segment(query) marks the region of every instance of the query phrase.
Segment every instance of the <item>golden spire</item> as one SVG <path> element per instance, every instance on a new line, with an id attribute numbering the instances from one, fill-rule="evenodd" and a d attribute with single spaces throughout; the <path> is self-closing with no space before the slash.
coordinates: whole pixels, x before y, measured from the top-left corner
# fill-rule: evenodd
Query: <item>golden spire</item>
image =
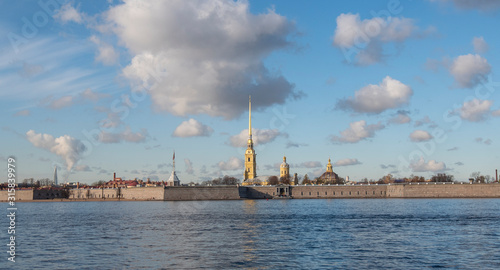
<path id="1" fill-rule="evenodd" d="M 251 96 L 249 96 L 249 140 L 253 139 L 252 138 L 252 134 L 251 121 Z"/>

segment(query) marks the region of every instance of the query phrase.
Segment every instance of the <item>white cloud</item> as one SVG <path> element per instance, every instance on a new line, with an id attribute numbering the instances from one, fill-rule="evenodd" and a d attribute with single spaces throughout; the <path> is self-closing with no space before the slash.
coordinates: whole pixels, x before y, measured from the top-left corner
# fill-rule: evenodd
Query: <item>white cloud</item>
<path id="1" fill-rule="evenodd" d="M 194 171 L 192 162 L 188 159 L 186 159 L 188 158 L 184 159 L 186 169 L 185 169 L 187 174 L 192 175 L 194 174 Z"/>
<path id="2" fill-rule="evenodd" d="M 415 172 L 436 172 L 445 171 L 447 170 L 446 166 L 444 162 L 437 162 L 434 160 L 430 160 L 426 163 L 423 157 L 420 157 L 419 161 L 411 163 L 410 168 Z"/>
<path id="3" fill-rule="evenodd" d="M 205 136 L 209 136 L 213 133 L 213 129 L 211 127 L 207 126 L 196 120 L 191 118 L 191 119 L 182 122 L 174 131 L 172 135 L 175 137 L 186 137 Z"/>
<path id="4" fill-rule="evenodd" d="M 495 116 L 500 116 L 500 109 L 498 110 L 492 111 L 492 115 Z"/>
<path id="5" fill-rule="evenodd" d="M 255 109 L 268 107 L 277 104 L 283 104 L 287 98 L 298 98 L 301 94 L 294 91 L 294 86 L 277 71 L 271 72 L 264 64 L 264 59 L 271 53 L 294 45 L 290 40 L 297 31 L 293 22 L 270 9 L 257 15 L 250 13 L 248 1 L 209 0 L 183 1 L 158 1 L 129 1 L 112 7 L 105 15 L 109 28 L 117 34 L 120 43 L 124 45 L 132 55 L 131 63 L 123 70 L 123 75 L 132 82 L 133 88 L 149 85 L 149 92 L 155 109 L 169 112 L 175 115 L 204 114 L 231 119 L 237 117 L 246 110 L 248 93 L 252 95 L 253 104 Z"/>
<path id="6" fill-rule="evenodd" d="M 354 96 L 344 100 L 340 100 L 337 104 L 337 107 L 341 109 L 348 109 L 363 113 L 373 113 L 377 114 L 389 109 L 400 107 L 409 103 L 410 98 L 413 94 L 412 88 L 404 84 L 399 81 L 387 76 L 383 80 L 379 85 L 375 85 L 371 84 L 364 87 L 357 91 Z"/>
<path id="7" fill-rule="evenodd" d="M 142 129 L 141 132 L 137 132 L 135 133 L 131 131 L 129 127 L 125 127 L 127 128 L 122 132 L 118 133 L 114 133 L 101 131 L 98 138 L 100 142 L 105 143 L 118 143 L 123 141 L 128 142 L 138 143 L 143 142 L 145 141 L 148 135 L 148 133 L 146 129 Z"/>
<path id="8" fill-rule="evenodd" d="M 47 105 L 49 108 L 57 110 L 57 109 L 61 109 L 73 105 L 74 101 L 73 96 L 63 96 L 57 99 L 50 100 Z"/>
<path id="9" fill-rule="evenodd" d="M 80 95 L 81 98 L 84 99 L 96 102 L 97 101 L 103 98 L 109 97 L 109 94 L 105 94 L 93 92 L 90 88 L 85 89 Z"/>
<path id="10" fill-rule="evenodd" d="M 476 142 L 482 144 L 490 145 L 492 144 L 492 140 L 490 139 L 484 139 L 480 137 L 479 137 L 475 139 Z"/>
<path id="11" fill-rule="evenodd" d="M 289 141 L 288 143 L 287 141 L 286 148 L 288 148 L 297 147 L 295 148 L 307 146 L 309 145 L 305 143 L 298 143 Z"/>
<path id="12" fill-rule="evenodd" d="M 281 133 L 278 129 L 260 129 L 252 128 L 252 136 L 253 142 L 255 146 L 265 144 L 273 141 L 279 136 L 289 136 L 285 133 Z M 246 147 L 248 139 L 248 129 L 244 129 L 238 134 L 230 137 L 229 140 L 230 145 L 234 147 Z"/>
<path id="13" fill-rule="evenodd" d="M 485 120 L 488 116 L 490 112 L 490 107 L 492 106 L 493 102 L 489 100 L 484 100 L 474 99 L 463 103 L 463 106 L 459 109 L 460 117 L 465 120 L 473 122 L 479 122 Z"/>
<path id="14" fill-rule="evenodd" d="M 383 61 L 383 57 L 388 54 L 383 52 L 382 44 L 394 42 L 401 43 L 407 39 L 413 37 L 421 37 L 428 34 L 419 30 L 412 19 L 401 17 L 400 18 L 394 17 L 383 18 L 377 17 L 370 19 L 361 20 L 359 14 L 353 14 L 349 13 L 339 15 L 336 20 L 337 24 L 333 40 L 333 45 L 341 49 L 348 58 L 348 62 L 352 62 L 356 64 L 364 65 L 368 65 Z M 350 59 L 352 53 L 355 59 Z"/>
<path id="15" fill-rule="evenodd" d="M 54 138 L 52 135 L 39 133 L 38 135 L 34 130 L 29 130 L 26 134 L 28 141 L 32 143 L 36 147 L 47 150 L 63 158 L 66 164 L 68 172 L 70 171 L 77 162 L 81 159 L 82 155 L 86 149 L 84 144 L 79 140 L 72 137 L 68 135 L 64 135 L 57 138 Z"/>
<path id="16" fill-rule="evenodd" d="M 399 110 L 396 115 L 388 120 L 388 123 L 393 124 L 403 124 L 411 122 L 411 118 L 408 116 L 409 112 L 407 111 Z"/>
<path id="17" fill-rule="evenodd" d="M 223 171 L 238 170 L 243 169 L 244 167 L 244 160 L 236 157 L 232 157 L 227 161 L 220 161 L 217 165 L 218 168 Z"/>
<path id="18" fill-rule="evenodd" d="M 119 53 L 115 50 L 113 46 L 100 40 L 99 38 L 94 35 L 90 37 L 90 39 L 93 43 L 97 45 L 98 49 L 98 53 L 96 56 L 95 60 L 99 62 L 101 62 L 105 65 L 112 65 L 117 63 L 119 57 Z"/>
<path id="19" fill-rule="evenodd" d="M 461 88 L 470 88 L 474 87 L 479 84 L 487 81 L 487 77 L 491 71 L 491 67 L 487 60 L 479 55 L 467 54 L 469 55 L 462 55 L 455 58 L 451 65 L 449 69 L 450 74 L 454 76 L 457 86 Z"/>
<path id="20" fill-rule="evenodd" d="M 344 166 L 348 166 L 362 164 L 358 159 L 341 159 L 343 160 L 339 160 L 334 163 L 333 166 L 339 166 L 337 167 Z"/>
<path id="21" fill-rule="evenodd" d="M 431 140 L 434 137 L 426 131 L 422 130 L 416 130 L 410 134 L 410 137 L 411 141 L 416 142 L 422 142 Z"/>
<path id="22" fill-rule="evenodd" d="M 356 143 L 367 138 L 370 138 L 374 136 L 376 131 L 383 129 L 385 126 L 381 124 L 377 124 L 367 125 L 365 119 L 360 121 L 350 123 L 350 127 L 345 130 L 340 132 L 340 137 L 336 136 L 332 136 L 331 139 L 332 142 L 349 143 Z"/>
<path id="23" fill-rule="evenodd" d="M 415 121 L 415 122 L 414 126 L 417 127 L 421 126 L 425 124 L 429 124 L 434 122 L 428 117 L 430 116 L 425 116 L 425 117 L 419 120 Z"/>
<path id="24" fill-rule="evenodd" d="M 474 37 L 472 42 L 474 47 L 474 51 L 477 53 L 485 53 L 489 50 L 489 46 L 488 45 L 482 36 L 480 37 Z"/>
<path id="25" fill-rule="evenodd" d="M 69 22 L 82 23 L 83 21 L 83 14 L 82 14 L 75 9 L 71 4 L 72 3 L 67 3 L 61 7 L 54 16 L 55 19 L 59 19 L 60 21 L 64 23 Z"/>

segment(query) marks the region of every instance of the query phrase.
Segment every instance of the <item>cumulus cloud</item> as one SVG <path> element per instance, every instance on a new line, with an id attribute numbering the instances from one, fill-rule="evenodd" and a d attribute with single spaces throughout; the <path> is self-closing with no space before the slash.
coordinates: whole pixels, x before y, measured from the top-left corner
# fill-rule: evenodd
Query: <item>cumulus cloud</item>
<path id="1" fill-rule="evenodd" d="M 444 162 L 437 162 L 434 160 L 429 160 L 427 163 L 422 156 L 418 161 L 410 163 L 410 168 L 415 172 L 438 172 L 445 171 L 447 170 L 446 166 Z"/>
<path id="2" fill-rule="evenodd" d="M 491 71 L 491 67 L 487 60 L 479 55 L 467 54 L 469 55 L 462 55 L 455 58 L 449 68 L 449 72 L 454 78 L 457 86 L 461 88 L 470 88 L 474 87 L 479 84 L 487 81 L 487 78 Z"/>
<path id="3" fill-rule="evenodd" d="M 283 136 L 287 137 L 288 135 L 279 131 L 278 129 L 260 129 L 252 128 L 252 136 L 253 142 L 255 146 L 265 144 L 273 141 L 279 136 Z M 248 139 L 248 129 L 244 129 L 239 134 L 229 137 L 229 144 L 234 147 L 246 147 Z"/>
<path id="4" fill-rule="evenodd" d="M 370 84 L 356 91 L 354 97 L 338 101 L 337 108 L 347 110 L 351 110 L 362 113 L 371 113 L 378 114 L 388 109 L 397 108 L 409 103 L 410 98 L 413 94 L 412 88 L 404 84 L 399 81 L 387 76 L 383 80 L 379 85 Z"/>
<path id="5" fill-rule="evenodd" d="M 101 62 L 105 65 L 112 65 L 116 63 L 117 63 L 119 57 L 119 53 L 115 50 L 113 46 L 107 43 L 102 41 L 97 37 L 94 35 L 90 37 L 90 41 L 97 45 L 98 51 L 98 53 L 95 58 L 96 61 Z"/>
<path id="6" fill-rule="evenodd" d="M 362 164 L 358 159 L 341 159 L 343 160 L 339 160 L 334 163 L 333 166 L 341 167 L 342 166 L 348 166 Z"/>
<path id="7" fill-rule="evenodd" d="M 394 17 L 383 18 L 377 17 L 370 19 L 361 20 L 359 14 L 343 13 L 338 16 L 336 20 L 337 24 L 333 38 L 333 46 L 337 47 L 346 55 L 347 62 L 362 65 L 368 65 L 380 62 L 384 60 L 384 56 L 388 54 L 383 52 L 383 44 L 388 43 L 397 43 L 399 44 L 412 37 L 423 37 L 433 31 L 431 27 L 428 31 L 422 31 L 417 27 L 412 19 L 402 17 L 398 18 Z"/>
<path id="8" fill-rule="evenodd" d="M 164 1 L 159 0 L 146 2 L 128 1 L 112 7 L 105 15 L 107 26 L 118 36 L 120 43 L 124 45 L 132 55 L 131 63 L 123 69 L 123 75 L 130 80 L 134 89 L 146 85 L 150 86 L 148 90 L 155 109 L 182 116 L 189 114 L 205 114 L 231 119 L 237 117 L 246 110 L 248 93 L 252 95 L 254 109 L 264 108 L 277 104 L 284 104 L 287 98 L 299 98 L 301 94 L 295 91 L 293 85 L 277 71 L 271 71 L 264 65 L 264 59 L 273 52 L 294 46 L 291 39 L 297 31 L 293 22 L 278 14 L 272 8 L 261 14 L 252 14 L 247 1 L 212 0 L 180 1 Z"/>
<path id="9" fill-rule="evenodd" d="M 175 137 L 187 137 L 204 136 L 208 137 L 209 136 L 213 133 L 213 129 L 211 127 L 207 126 L 196 120 L 191 118 L 191 119 L 182 122 L 174 131 L 172 135 Z"/>
<path id="10" fill-rule="evenodd" d="M 98 138 L 99 142 L 106 143 L 118 143 L 123 141 L 128 142 L 138 143 L 143 142 L 145 141 L 148 135 L 147 129 L 143 129 L 139 132 L 133 133 L 129 127 L 125 127 L 127 128 L 123 131 L 118 133 L 116 133 L 101 131 Z"/>
<path id="11" fill-rule="evenodd" d="M 410 134 L 410 138 L 412 142 L 422 142 L 431 140 L 433 137 L 429 132 L 422 130 L 415 130 Z"/>
<path id="12" fill-rule="evenodd" d="M 356 143 L 367 138 L 370 138 L 374 136 L 376 131 L 383 129 L 385 126 L 381 124 L 376 124 L 368 125 L 365 120 L 350 123 L 350 127 L 345 130 L 340 132 L 340 136 L 333 136 L 330 138 L 332 142 L 347 143 Z"/>
<path id="13" fill-rule="evenodd" d="M 56 13 L 54 16 L 54 18 L 59 20 L 63 23 L 72 22 L 78 23 L 79 24 L 83 22 L 83 14 L 81 13 L 70 4 L 72 3 L 67 3 L 61 7 Z"/>
<path id="14" fill-rule="evenodd" d="M 411 122 L 411 118 L 409 116 L 410 111 L 399 110 L 396 115 L 388 120 L 388 123 L 391 124 L 403 124 Z"/>
<path id="15" fill-rule="evenodd" d="M 414 127 L 419 127 L 425 124 L 429 124 L 434 122 L 428 117 L 430 116 L 426 116 L 421 119 L 416 121 L 415 122 Z"/>
<path id="16" fill-rule="evenodd" d="M 489 100 L 484 100 L 474 99 L 463 103 L 462 107 L 459 110 L 460 117 L 465 120 L 473 122 L 479 122 L 485 120 L 489 116 L 490 112 L 490 107 L 492 106 L 493 102 Z"/>
<path id="17" fill-rule="evenodd" d="M 188 158 L 184 159 L 185 165 L 185 170 L 187 174 L 192 175 L 194 174 L 194 171 L 192 162 L 188 159 L 186 159 Z"/>
<path id="18" fill-rule="evenodd" d="M 474 37 L 472 42 L 474 47 L 474 51 L 477 53 L 485 53 L 489 50 L 489 46 L 486 42 L 482 36 L 480 37 Z"/>
<path id="19" fill-rule="evenodd" d="M 85 145 L 79 140 L 72 137 L 68 135 L 64 135 L 56 138 L 49 134 L 45 134 L 41 133 L 37 134 L 34 130 L 29 130 L 26 134 L 27 140 L 35 146 L 35 147 L 47 150 L 63 158 L 66 164 L 68 172 L 69 170 L 70 172 L 73 167 L 81 158 L 86 149 Z"/>
<path id="20" fill-rule="evenodd" d="M 216 165 L 220 170 L 225 171 L 235 170 L 239 170 L 244 168 L 244 160 L 236 157 L 232 157 L 227 161 L 221 161 Z"/>

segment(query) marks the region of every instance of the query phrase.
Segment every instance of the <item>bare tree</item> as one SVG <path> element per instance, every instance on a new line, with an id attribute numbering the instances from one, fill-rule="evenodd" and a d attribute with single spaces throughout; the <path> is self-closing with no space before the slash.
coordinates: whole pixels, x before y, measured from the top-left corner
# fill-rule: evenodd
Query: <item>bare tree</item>
<path id="1" fill-rule="evenodd" d="M 279 184 L 279 180 L 277 176 L 270 176 L 268 179 L 268 184 L 271 185 L 277 185 Z"/>

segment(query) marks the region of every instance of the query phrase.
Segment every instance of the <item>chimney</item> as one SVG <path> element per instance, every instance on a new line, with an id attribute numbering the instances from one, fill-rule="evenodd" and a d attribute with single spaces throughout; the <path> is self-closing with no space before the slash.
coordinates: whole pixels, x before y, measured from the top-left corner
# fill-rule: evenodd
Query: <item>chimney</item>
<path id="1" fill-rule="evenodd" d="M 113 178 L 113 182 L 116 178 L 116 172 L 114 172 Z"/>

